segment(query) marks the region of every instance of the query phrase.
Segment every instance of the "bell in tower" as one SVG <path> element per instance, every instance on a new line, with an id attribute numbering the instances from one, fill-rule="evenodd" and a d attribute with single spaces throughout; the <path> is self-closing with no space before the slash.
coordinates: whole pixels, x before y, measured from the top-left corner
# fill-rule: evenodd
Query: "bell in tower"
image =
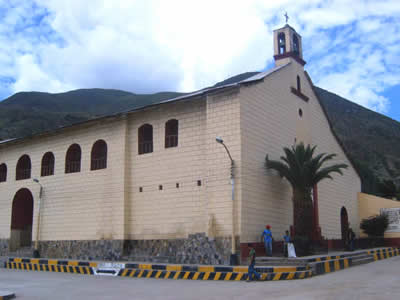
<path id="1" fill-rule="evenodd" d="M 299 63 L 304 66 L 306 62 L 303 60 L 301 36 L 290 26 L 287 23 L 285 26 L 279 29 L 274 30 L 274 53 L 275 65 L 277 66 L 285 64 L 293 59 Z"/>

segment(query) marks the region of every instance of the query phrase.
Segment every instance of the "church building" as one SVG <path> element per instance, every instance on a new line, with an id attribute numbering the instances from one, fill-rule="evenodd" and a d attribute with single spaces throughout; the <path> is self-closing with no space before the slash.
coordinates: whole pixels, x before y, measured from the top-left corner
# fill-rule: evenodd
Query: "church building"
<path id="1" fill-rule="evenodd" d="M 315 146 L 318 153 L 336 153 L 333 163 L 344 163 L 348 165 L 342 176 L 334 174 L 333 179 L 320 182 L 314 192 L 314 203 L 318 203 L 315 225 L 323 238 L 333 243 L 342 238 L 342 229 L 350 224 L 358 236 L 359 217 L 357 195 L 361 190 L 361 180 L 334 134 L 308 74 L 304 69 L 302 37 L 288 25 L 274 31 L 274 50 L 275 68 L 232 83 L 223 84 L 133 110 L 103 117 L 28 137 L 0 142 L 0 256 L 37 248 L 42 257 L 57 258 L 163 261 L 183 263 L 228 264 L 231 254 L 240 254 L 241 249 L 247 242 L 260 242 L 261 231 L 270 223 L 275 240 L 279 241 L 293 223 L 292 190 L 288 182 L 273 171 L 266 171 L 265 158 L 277 160 L 283 155 L 283 147 L 288 147 L 301 142 Z"/>

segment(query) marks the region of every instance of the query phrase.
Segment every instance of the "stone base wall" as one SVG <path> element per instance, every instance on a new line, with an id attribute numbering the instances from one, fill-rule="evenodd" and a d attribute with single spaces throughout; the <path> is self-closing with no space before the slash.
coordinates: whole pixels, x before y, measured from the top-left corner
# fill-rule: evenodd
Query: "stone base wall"
<path id="1" fill-rule="evenodd" d="M 212 239 L 208 238 L 204 233 L 191 234 L 187 239 L 161 240 L 130 240 L 125 242 L 124 252 L 127 256 L 128 260 L 137 261 L 159 262 L 183 264 L 200 264 L 223 265 L 228 265 L 229 263 L 231 250 L 231 238 L 227 237 L 219 237 Z"/>
<path id="2" fill-rule="evenodd" d="M 187 236 L 189 238 L 168 240 L 100 240 L 84 241 L 80 240 L 60 241 L 39 241 L 39 248 L 40 257 L 47 258 L 68 259 L 91 260 L 128 261 L 151 262 L 176 263 L 181 264 L 199 264 L 222 265 L 228 265 L 230 261 L 231 247 L 231 237 L 226 237 L 208 238 L 205 233 L 198 233 Z M 1 255 L 8 255 L 8 240 L 0 240 L 0 251 Z M 239 248 L 239 238 L 237 238 L 237 248 Z"/>
<path id="3" fill-rule="evenodd" d="M 0 239 L 0 256 L 7 256 L 9 251 L 9 240 L 7 239 Z"/>
<path id="4" fill-rule="evenodd" d="M 109 260 L 113 261 L 122 259 L 123 244 L 123 240 L 94 240 L 90 241 L 74 240 L 67 241 L 39 241 L 39 252 L 41 257 L 50 258 L 88 260 Z"/>
<path id="5" fill-rule="evenodd" d="M 118 260 L 131 261 L 156 262 L 187 264 L 229 264 L 231 245 L 231 239 L 228 237 L 210 239 L 204 233 L 192 234 L 187 238 L 183 239 L 163 240 L 104 240 L 82 241 L 77 240 L 69 241 L 43 241 L 39 242 L 40 257 L 88 260 L 109 260 L 114 261 Z"/>

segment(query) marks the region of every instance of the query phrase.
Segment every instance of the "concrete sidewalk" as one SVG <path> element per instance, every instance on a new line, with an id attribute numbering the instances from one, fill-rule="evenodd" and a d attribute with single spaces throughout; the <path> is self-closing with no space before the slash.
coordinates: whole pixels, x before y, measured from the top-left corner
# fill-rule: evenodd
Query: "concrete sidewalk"
<path id="1" fill-rule="evenodd" d="M 223 266 L 164 264 L 157 264 L 126 262 L 104 262 L 49 259 L 15 258 L 8 258 L 4 264 L 5 268 L 33 271 L 39 271 L 73 273 L 79 274 L 128 277 L 167 279 L 200 280 L 212 280 L 239 281 L 248 279 L 248 266 Z M 349 251 L 329 253 L 329 256 L 319 255 L 297 258 L 269 258 L 257 257 L 256 271 L 261 273 L 261 278 L 266 281 L 301 279 L 308 278 L 313 276 L 337 271 L 351 267 L 356 259 L 363 262 L 356 264 L 366 263 L 399 255 L 400 253 L 399 249 L 389 248 L 375 248 L 368 250 L 360 250 L 352 252 L 347 252 Z M 282 262 L 283 266 L 276 265 L 277 262 Z M 261 259 L 267 259 L 261 264 L 259 263 Z"/>
<path id="2" fill-rule="evenodd" d="M 397 299 L 400 292 L 399 278 L 400 256 L 389 259 L 382 260 L 372 264 L 367 264 L 337 272 L 324 276 L 317 276 L 304 280 L 247 283 L 243 281 L 239 282 L 225 281 L 162 280 L 141 278 L 127 278 L 100 276 L 87 276 L 64 273 L 36 272 L 0 269 L 0 281 L 3 289 L 14 291 L 18 300 L 120 300 L 132 299 L 143 300 L 240 300 L 254 299 L 273 300 L 279 299 L 290 300 L 330 300 L 334 299 L 347 300 L 361 299 L 366 300 L 390 300 Z"/>

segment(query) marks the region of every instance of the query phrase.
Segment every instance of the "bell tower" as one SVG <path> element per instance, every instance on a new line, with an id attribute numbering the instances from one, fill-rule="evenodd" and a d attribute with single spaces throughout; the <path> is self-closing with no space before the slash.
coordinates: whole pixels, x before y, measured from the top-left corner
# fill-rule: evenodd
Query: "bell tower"
<path id="1" fill-rule="evenodd" d="M 293 59 L 299 63 L 304 66 L 307 63 L 303 60 L 302 47 L 302 39 L 300 35 L 290 26 L 287 23 L 285 26 L 279 29 L 274 30 L 274 57 L 276 66 L 282 65 L 288 62 Z"/>

